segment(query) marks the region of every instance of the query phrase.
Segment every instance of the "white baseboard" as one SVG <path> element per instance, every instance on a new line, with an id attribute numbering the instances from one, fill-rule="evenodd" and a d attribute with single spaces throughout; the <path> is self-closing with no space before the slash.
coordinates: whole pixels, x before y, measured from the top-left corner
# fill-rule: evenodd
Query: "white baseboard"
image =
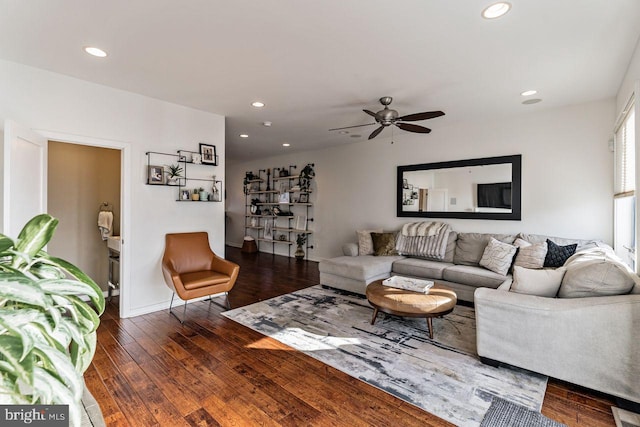
<path id="1" fill-rule="evenodd" d="M 167 310 L 168 311 L 171 300 L 169 299 L 168 301 L 147 306 L 142 307 L 132 310 L 128 311 L 124 317 L 128 318 L 131 317 L 135 317 L 159 311 Z M 185 301 L 180 299 L 176 294 L 176 298 L 174 298 L 173 307 L 171 308 L 175 309 L 183 305 Z M 204 297 L 198 298 L 186 301 L 188 304 L 205 300 L 209 299 L 209 295 Z M 219 294 L 215 294 L 210 296 L 213 298 L 219 297 L 224 295 L 224 292 Z"/>

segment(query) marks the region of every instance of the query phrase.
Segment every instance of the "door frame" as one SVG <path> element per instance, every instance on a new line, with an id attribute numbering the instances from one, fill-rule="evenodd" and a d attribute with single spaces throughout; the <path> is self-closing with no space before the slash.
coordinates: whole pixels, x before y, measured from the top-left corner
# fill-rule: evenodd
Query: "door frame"
<path id="1" fill-rule="evenodd" d="M 128 239 L 131 234 L 131 162 L 132 150 L 131 143 L 122 141 L 91 137 L 59 132 L 48 131 L 35 129 L 34 131 L 51 141 L 104 148 L 117 149 L 121 151 L 121 167 L 120 202 L 121 210 L 120 227 L 121 243 L 122 247 L 120 255 L 120 267 L 119 316 L 122 318 L 129 317 L 130 307 L 130 278 L 131 256 L 129 248 L 131 246 Z"/>

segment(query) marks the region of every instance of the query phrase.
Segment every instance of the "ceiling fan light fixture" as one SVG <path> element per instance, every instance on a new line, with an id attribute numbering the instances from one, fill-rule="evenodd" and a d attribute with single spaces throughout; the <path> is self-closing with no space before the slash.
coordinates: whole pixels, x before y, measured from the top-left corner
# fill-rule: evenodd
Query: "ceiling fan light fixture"
<path id="1" fill-rule="evenodd" d="M 506 14 L 511 8 L 511 4 L 507 2 L 498 2 L 493 4 L 486 7 L 482 12 L 482 17 L 486 19 L 495 19 L 500 17 Z"/>
<path id="2" fill-rule="evenodd" d="M 528 90 L 521 93 L 521 96 L 528 96 L 535 95 L 537 92 L 537 90 Z"/>
<path id="3" fill-rule="evenodd" d="M 91 55 L 96 57 L 103 58 L 107 56 L 107 53 L 103 50 L 96 47 L 89 46 L 85 46 L 83 49 L 85 52 Z"/>
<path id="4" fill-rule="evenodd" d="M 263 102 L 259 101 L 255 101 L 251 104 L 253 107 L 260 108 L 264 107 L 266 105 Z"/>

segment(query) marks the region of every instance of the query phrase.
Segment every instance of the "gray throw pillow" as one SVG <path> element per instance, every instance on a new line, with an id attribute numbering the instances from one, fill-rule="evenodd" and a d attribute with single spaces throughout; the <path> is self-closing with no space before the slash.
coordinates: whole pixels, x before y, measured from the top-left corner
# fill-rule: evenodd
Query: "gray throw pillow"
<path id="1" fill-rule="evenodd" d="M 487 245 L 492 237 L 499 241 L 510 244 L 514 243 L 515 236 L 511 235 L 497 234 L 469 233 L 458 233 L 458 237 L 456 241 L 456 247 L 453 260 L 454 264 L 463 265 L 478 266 Z"/>
<path id="2" fill-rule="evenodd" d="M 545 259 L 547 252 L 547 241 L 533 244 L 519 238 L 514 243 L 514 245 L 519 248 L 515 259 L 514 266 L 518 266 L 530 269 L 538 269 L 543 268 Z"/>
<path id="3" fill-rule="evenodd" d="M 499 241 L 492 237 L 485 249 L 482 257 L 479 263 L 479 265 L 501 275 L 506 275 L 513 261 L 513 258 L 517 250 L 515 246 L 505 243 Z"/>

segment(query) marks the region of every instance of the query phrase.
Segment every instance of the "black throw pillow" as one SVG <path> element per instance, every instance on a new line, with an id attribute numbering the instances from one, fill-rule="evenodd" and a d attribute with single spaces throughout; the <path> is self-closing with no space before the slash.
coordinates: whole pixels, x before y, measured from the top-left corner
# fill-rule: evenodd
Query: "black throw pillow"
<path id="1" fill-rule="evenodd" d="M 544 267 L 550 267 L 555 268 L 562 267 L 568 258 L 576 252 L 577 244 L 568 245 L 564 246 L 560 246 L 551 241 L 552 240 L 546 239 L 548 250 L 544 262 Z"/>

